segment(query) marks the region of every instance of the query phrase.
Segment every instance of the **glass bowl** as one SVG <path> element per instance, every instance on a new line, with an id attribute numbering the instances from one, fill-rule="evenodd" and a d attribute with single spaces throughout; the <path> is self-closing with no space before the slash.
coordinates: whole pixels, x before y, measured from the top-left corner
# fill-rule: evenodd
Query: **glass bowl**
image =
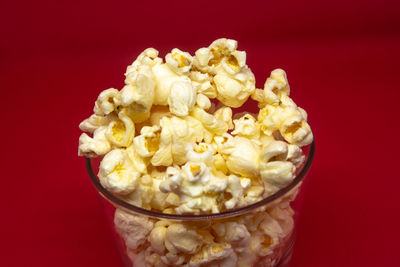
<path id="1" fill-rule="evenodd" d="M 154 266 L 190 266 L 259 267 L 288 267 L 291 258 L 304 190 L 304 179 L 307 175 L 312 164 L 315 151 L 315 141 L 308 146 L 303 148 L 306 158 L 303 164 L 297 171 L 294 180 L 287 186 L 260 201 L 250 205 L 221 213 L 198 215 L 183 215 L 169 214 L 152 211 L 132 205 L 112 194 L 102 186 L 96 174 L 100 159 L 85 158 L 87 171 L 92 182 L 100 195 L 99 199 L 125 266 L 135 267 Z"/>

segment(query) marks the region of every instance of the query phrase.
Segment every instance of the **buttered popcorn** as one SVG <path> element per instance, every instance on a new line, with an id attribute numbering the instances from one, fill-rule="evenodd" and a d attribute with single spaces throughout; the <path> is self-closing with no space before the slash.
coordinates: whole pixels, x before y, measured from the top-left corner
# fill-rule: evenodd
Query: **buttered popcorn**
<path id="1" fill-rule="evenodd" d="M 79 125 L 83 132 L 79 139 L 79 155 L 87 157 L 103 156 L 99 169 L 98 176 L 103 187 L 130 204 L 154 211 L 172 214 L 206 214 L 224 212 L 251 204 L 271 195 L 292 182 L 306 158 L 301 147 L 311 144 L 313 137 L 306 112 L 295 104 L 290 97 L 290 89 L 286 74 L 282 69 L 273 70 L 266 80 L 263 89 L 256 89 L 254 75 L 246 63 L 246 52 L 237 50 L 237 41 L 223 38 L 215 41 L 208 47 L 198 49 L 193 55 L 175 48 L 162 59 L 156 49 L 148 48 L 126 69 L 125 84 L 121 90 L 110 88 L 100 93 L 94 105 L 93 114 Z M 272 266 L 283 241 L 291 234 L 293 227 L 293 213 L 289 204 L 291 200 L 285 199 L 270 210 L 241 216 L 205 226 L 143 218 L 118 209 L 115 215 L 115 224 L 118 232 L 125 241 L 129 257 L 140 266 L 250 266 L 261 258 L 266 266 Z M 240 107 L 250 98 L 257 102 L 260 109 L 258 114 L 238 113 L 234 110 Z"/>

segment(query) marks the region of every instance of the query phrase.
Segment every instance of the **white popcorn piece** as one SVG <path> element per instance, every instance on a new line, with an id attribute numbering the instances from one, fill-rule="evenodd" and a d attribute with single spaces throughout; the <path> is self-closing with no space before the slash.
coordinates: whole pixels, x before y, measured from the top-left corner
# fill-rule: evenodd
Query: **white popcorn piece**
<path id="1" fill-rule="evenodd" d="M 231 246 L 227 243 L 213 243 L 204 246 L 199 252 L 192 256 L 188 264 L 189 267 L 211 266 L 220 267 L 227 267 L 236 266 L 237 262 L 237 256 L 234 252 Z"/>
<path id="2" fill-rule="evenodd" d="M 127 195 L 123 196 L 123 199 L 129 203 L 133 205 L 147 209 L 151 209 L 152 208 L 151 204 L 153 198 L 155 194 L 155 189 L 153 185 L 153 180 L 151 176 L 147 174 L 142 176 L 138 179 L 136 188 L 133 192 Z"/>
<path id="3" fill-rule="evenodd" d="M 235 222 L 228 221 L 230 222 L 220 223 L 214 224 L 212 227 L 216 233 L 218 237 L 218 242 L 225 242 L 229 243 L 236 252 L 243 252 L 248 245 L 250 238 L 250 234 L 245 225 Z"/>
<path id="4" fill-rule="evenodd" d="M 209 175 L 209 170 L 207 166 L 202 162 L 187 162 L 182 168 L 182 169 L 186 176 L 189 182 L 195 182 L 199 180 L 200 179 L 204 179 L 204 178 L 205 176 L 207 180 L 210 178 L 206 177 Z"/>
<path id="5" fill-rule="evenodd" d="M 221 107 L 214 112 L 214 116 L 219 120 L 223 121 L 228 125 L 228 129 L 230 130 L 234 128 L 234 126 L 232 122 L 232 109 L 229 107 L 224 106 L 222 107 Z"/>
<path id="6" fill-rule="evenodd" d="M 196 71 L 192 71 L 189 75 L 190 78 L 194 87 L 196 88 L 197 92 L 202 94 L 212 99 L 217 97 L 217 91 L 214 83 L 212 77 L 207 73 L 203 73 Z"/>
<path id="7" fill-rule="evenodd" d="M 209 164 L 213 162 L 213 156 L 215 152 L 213 148 L 210 144 L 204 143 L 203 142 L 195 145 L 192 143 L 188 143 L 185 148 L 186 152 L 186 156 L 189 161 L 196 162 L 200 162 L 209 163 Z"/>
<path id="8" fill-rule="evenodd" d="M 216 213 L 220 212 L 217 201 L 216 201 L 215 197 L 202 195 L 203 196 L 193 197 L 188 194 L 183 196 L 181 199 L 181 204 L 174 210 L 178 214 L 193 214 Z M 203 191 L 201 183 L 196 189 L 201 193 L 197 194 L 200 195 Z M 182 191 L 186 190 L 186 186 L 182 186 Z M 192 185 L 191 190 L 195 193 Z"/>
<path id="9" fill-rule="evenodd" d="M 82 133 L 79 139 L 79 146 L 78 155 L 81 156 L 90 157 L 94 157 L 103 155 L 107 153 L 111 150 L 111 145 L 105 135 L 107 128 L 106 126 L 101 126 L 95 130 L 93 134 L 93 138 L 89 137 L 86 133 Z"/>
<path id="10" fill-rule="evenodd" d="M 288 151 L 286 160 L 291 162 L 296 166 L 294 167 L 299 168 L 303 163 L 305 159 L 305 156 L 303 152 L 299 146 L 291 144 L 289 144 L 288 147 Z"/>
<path id="11" fill-rule="evenodd" d="M 190 71 L 192 66 L 193 58 L 189 53 L 185 52 L 182 51 L 176 48 L 174 48 L 171 52 L 166 55 L 166 62 L 170 68 L 179 74 L 186 74 Z"/>
<path id="12" fill-rule="evenodd" d="M 227 132 L 228 128 L 228 125 L 223 121 L 219 120 L 214 116 L 213 115 L 208 113 L 202 109 L 198 107 L 194 107 L 191 114 L 194 118 L 198 119 L 203 125 L 205 128 L 214 134 L 216 134 L 220 135 Z"/>
<path id="13" fill-rule="evenodd" d="M 93 110 L 96 115 L 102 116 L 107 115 L 116 110 L 117 107 L 120 103 L 119 95 L 119 91 L 117 89 L 111 88 L 106 90 L 105 90 L 100 93 L 97 100 L 96 100 L 94 109 Z"/>
<path id="14" fill-rule="evenodd" d="M 201 93 L 197 95 L 196 100 L 196 104 L 201 108 L 207 111 L 208 110 L 210 109 L 211 105 L 211 103 L 208 97 L 203 94 L 201 94 Z"/>
<path id="15" fill-rule="evenodd" d="M 232 173 L 251 178 L 259 176 L 259 164 L 260 148 L 250 140 L 246 138 L 238 136 L 234 136 L 236 137 L 229 139 L 224 146 L 219 152 L 226 156 L 226 164 L 228 168 Z"/>
<path id="16" fill-rule="evenodd" d="M 160 65 L 155 65 L 152 69 L 154 76 L 155 84 L 156 82 L 155 92 L 154 105 L 168 105 L 168 97 L 170 96 L 172 85 L 177 81 L 190 83 L 191 81 L 187 76 L 183 75 L 179 75 L 172 70 L 167 64 L 158 64 Z"/>
<path id="17" fill-rule="evenodd" d="M 174 223 L 169 225 L 166 231 L 165 236 L 165 243 L 166 247 L 170 252 L 174 253 L 181 252 L 191 254 L 195 254 L 198 250 L 200 248 L 201 242 L 196 232 L 187 228 L 186 226 L 180 223 Z"/>
<path id="18" fill-rule="evenodd" d="M 137 180 L 140 176 L 140 174 L 134 167 L 132 162 L 128 156 L 125 150 L 121 149 L 115 149 L 106 154 L 100 164 L 98 176 L 102 185 L 108 190 L 116 194 L 122 195 L 126 195 L 134 191 L 136 187 Z"/>
<path id="19" fill-rule="evenodd" d="M 193 108 L 196 103 L 196 88 L 194 88 L 190 82 L 186 81 L 177 81 L 171 84 L 170 94 L 168 98 L 168 103 L 170 112 L 178 116 L 187 116 Z"/>
<path id="20" fill-rule="evenodd" d="M 140 216 L 131 214 L 121 210 L 122 209 L 116 209 L 114 217 L 114 221 L 115 227 L 117 231 L 124 240 L 127 247 L 132 250 L 136 250 L 140 246 L 146 242 L 147 236 L 153 228 L 154 224 L 150 220 L 145 217 Z"/>
<path id="21" fill-rule="evenodd" d="M 130 146 L 125 149 L 127 150 L 125 150 L 135 169 L 139 172 L 143 174 L 147 174 L 147 168 L 149 161 L 144 158 L 140 155 L 138 154 L 134 146 L 132 145 L 130 145 Z"/>
<path id="22" fill-rule="evenodd" d="M 260 155 L 260 160 L 265 163 L 271 161 L 284 161 L 287 159 L 288 151 L 288 144 L 282 141 L 271 141 L 263 146 L 262 151 Z"/>
<path id="23" fill-rule="evenodd" d="M 258 139 L 259 135 L 259 130 L 256 123 L 256 120 L 252 115 L 248 114 L 244 114 L 240 119 L 234 120 L 232 121 L 235 125 L 234 131 L 232 131 L 231 135 L 237 135 L 249 138 L 253 138 Z"/>
<path id="24" fill-rule="evenodd" d="M 255 89 L 255 79 L 253 73 L 248 69 L 243 69 L 242 72 L 237 74 L 235 78 L 229 76 L 224 74 L 218 74 L 214 76 L 214 80 L 217 90 L 217 99 L 227 106 L 237 108 L 243 105 L 243 104 L 254 91 Z"/>
<path id="25" fill-rule="evenodd" d="M 243 189 L 241 185 L 241 180 L 235 175 L 230 175 L 228 179 L 228 187 L 226 191 L 226 192 L 230 193 L 231 197 L 230 199 L 224 201 L 224 206 L 225 204 L 226 209 L 232 209 L 236 207 L 240 200 L 243 196 Z"/>
<path id="26" fill-rule="evenodd" d="M 149 157 L 153 156 L 155 152 L 159 149 L 160 141 L 160 128 L 157 124 L 153 126 L 146 126 L 142 127 L 141 131 L 139 136 L 134 137 L 133 142 L 134 149 L 135 149 L 137 154 L 138 154 L 142 157 Z"/>
<path id="27" fill-rule="evenodd" d="M 125 80 L 125 84 L 134 84 L 136 80 L 139 71 L 137 70 L 141 67 L 147 66 L 149 67 L 153 67 L 162 63 L 162 59 L 158 57 L 159 52 L 156 49 L 152 48 L 148 48 L 143 51 L 132 64 L 127 67 L 125 74 L 126 79 Z"/>
<path id="28" fill-rule="evenodd" d="M 131 117 L 134 122 L 137 123 L 147 120 L 150 115 L 150 110 L 153 104 L 155 91 L 155 83 L 153 79 L 153 75 L 150 66 L 140 66 L 136 77 L 134 81 L 129 84 L 125 85 L 121 90 L 120 98 L 122 106 L 130 108 Z"/>
<path id="29" fill-rule="evenodd" d="M 283 187 L 287 185 L 294 179 L 295 175 L 296 168 L 292 162 L 286 161 L 274 161 L 270 162 L 261 164 L 260 169 L 261 176 L 264 182 L 281 187 Z"/>
<path id="30" fill-rule="evenodd" d="M 180 170 L 174 167 L 168 167 L 165 175 L 162 182 L 161 182 L 159 187 L 160 191 L 164 193 L 173 192 L 177 192 L 184 178 Z"/>
<path id="31" fill-rule="evenodd" d="M 108 126 L 106 136 L 111 143 L 118 147 L 125 147 L 129 146 L 132 142 L 133 137 L 135 132 L 135 125 L 127 114 L 126 109 L 122 109 L 118 114 L 118 119 L 113 120 Z"/>
<path id="32" fill-rule="evenodd" d="M 92 133 L 97 129 L 102 126 L 104 126 L 108 125 L 110 121 L 107 117 L 103 116 L 95 115 L 97 114 L 92 114 L 91 116 L 80 123 L 79 128 L 83 131 L 87 132 Z"/>
<path id="33" fill-rule="evenodd" d="M 264 99 L 267 104 L 269 104 L 277 106 L 281 101 L 280 99 L 282 95 L 287 95 L 287 97 L 290 93 L 290 89 L 285 71 L 281 69 L 276 69 L 272 71 L 270 76 L 266 81 L 264 85 Z"/>

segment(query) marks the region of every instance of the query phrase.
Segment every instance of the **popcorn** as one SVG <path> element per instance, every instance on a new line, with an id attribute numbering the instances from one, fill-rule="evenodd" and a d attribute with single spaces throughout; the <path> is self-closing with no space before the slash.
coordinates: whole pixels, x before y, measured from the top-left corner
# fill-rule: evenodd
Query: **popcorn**
<path id="1" fill-rule="evenodd" d="M 227 222 L 225 223 L 218 223 L 212 226 L 213 229 L 216 233 L 220 241 L 224 241 L 228 243 L 233 247 L 236 252 L 243 252 L 248 245 L 250 238 L 250 234 L 247 229 L 247 228 L 244 224 L 240 224 L 236 222 Z"/>
<path id="2" fill-rule="evenodd" d="M 302 151 L 300 147 L 296 145 L 289 144 L 288 147 L 288 151 L 286 160 L 291 162 L 296 166 L 294 167 L 298 168 L 301 166 L 305 159 L 305 156 Z"/>
<path id="3" fill-rule="evenodd" d="M 174 167 L 168 167 L 166 171 L 166 175 L 164 176 L 163 180 L 160 184 L 160 188 L 161 192 L 167 193 L 168 192 L 173 192 L 177 191 L 182 182 L 184 178 L 184 176 L 182 175 L 180 170 Z"/>
<path id="4" fill-rule="evenodd" d="M 151 127 L 149 126 L 145 126 L 141 129 L 140 134 L 139 136 L 134 137 L 133 142 L 134 148 L 138 154 L 142 157 L 149 157 L 153 156 L 155 152 L 159 149 L 160 141 L 160 127 L 157 125 L 155 125 Z"/>
<path id="5" fill-rule="evenodd" d="M 166 55 L 166 62 L 170 68 L 179 74 L 185 74 L 189 72 L 191 70 L 193 58 L 192 57 L 189 53 L 181 51 L 181 50 L 175 48 L 170 53 Z"/>
<path id="6" fill-rule="evenodd" d="M 195 162 L 199 162 L 212 163 L 213 161 L 214 150 L 212 146 L 209 144 L 205 143 L 201 143 L 197 145 L 192 145 L 194 144 L 190 143 L 185 148 L 186 152 L 186 156 L 189 161 Z"/>
<path id="7" fill-rule="evenodd" d="M 106 90 L 105 90 L 99 94 L 98 98 L 95 103 L 95 106 L 93 110 L 95 114 L 100 116 L 107 115 L 114 111 L 116 109 L 120 102 L 119 97 L 119 92 L 117 89 L 111 88 Z"/>
<path id="8" fill-rule="evenodd" d="M 125 241 L 126 246 L 130 249 L 135 250 L 141 245 L 145 243 L 147 234 L 153 229 L 153 222 L 149 221 L 146 217 L 139 216 L 130 214 L 121 210 L 122 209 L 117 209 L 115 213 L 114 219 L 114 223 L 117 231 L 120 235 Z"/>
<path id="9" fill-rule="evenodd" d="M 263 180 L 264 181 L 271 184 L 279 186 L 285 186 L 291 182 L 295 176 L 295 172 L 296 168 L 293 164 L 293 163 L 286 161 L 274 161 L 263 164 L 262 163 L 261 170 L 261 176 Z"/>
<path id="10" fill-rule="evenodd" d="M 168 226 L 165 233 L 165 245 L 168 250 L 173 253 L 181 252 L 191 254 L 195 254 L 198 250 L 201 244 L 201 240 L 198 237 L 197 233 L 194 231 L 189 229 L 180 223 L 175 223 Z"/>
<path id="11" fill-rule="evenodd" d="M 160 121 L 161 128 L 160 139 L 160 143 L 159 148 L 155 153 L 151 160 L 151 164 L 154 166 L 168 166 L 172 164 L 172 135 L 170 127 L 170 121 L 167 117 L 163 117 Z"/>
<path id="12" fill-rule="evenodd" d="M 210 109 L 211 105 L 211 103 L 208 97 L 202 94 L 198 94 L 196 100 L 196 104 L 201 108 L 205 110 L 206 110 Z"/>
<path id="13" fill-rule="evenodd" d="M 289 143 L 294 144 L 299 146 L 303 146 L 307 145 L 311 143 L 313 139 L 313 137 L 310 126 L 308 124 L 303 118 L 301 112 L 292 108 L 285 108 L 281 116 L 281 121 L 280 132 L 282 135 Z"/>
<path id="14" fill-rule="evenodd" d="M 225 212 L 258 202 L 290 184 L 306 158 L 301 147 L 312 143 L 313 135 L 307 121 L 307 113 L 290 98 L 290 89 L 286 74 L 282 69 L 273 70 L 264 85 L 264 89 L 256 89 L 254 74 L 246 64 L 246 52 L 237 50 L 237 41 L 223 38 L 215 41 L 205 48 L 198 49 L 193 57 L 188 53 L 176 48 L 166 55 L 164 63 L 157 50 L 150 48 L 143 51 L 127 69 L 125 75 L 125 84 L 121 90 L 110 88 L 100 93 L 95 103 L 92 115 L 78 126 L 85 132 L 79 138 L 79 154 L 88 157 L 104 156 L 99 167 L 98 177 L 103 187 L 127 203 L 149 210 L 169 214 L 205 214 Z M 294 224 L 290 203 L 295 198 L 301 183 L 286 195 L 250 212 L 217 220 L 184 222 L 142 217 L 117 208 L 114 219 L 116 229 L 126 245 L 127 254 L 135 266 L 214 266 L 225 267 L 262 265 L 272 267 L 278 263 L 293 232 Z M 249 97 L 258 102 L 259 111 L 257 115 L 245 112 L 234 112 L 233 108 L 241 107 Z"/>
<path id="15" fill-rule="evenodd" d="M 281 95 L 289 95 L 290 93 L 290 88 L 287 79 L 285 71 L 281 69 L 276 69 L 272 71 L 270 76 L 266 81 L 264 85 L 264 99 L 266 103 L 277 106 L 280 102 Z"/>
<path id="16" fill-rule="evenodd" d="M 219 120 L 214 116 L 213 115 L 208 113 L 202 109 L 198 107 L 194 107 L 191 114 L 192 116 L 200 121 L 206 129 L 215 134 L 222 134 L 228 131 L 228 124 L 223 121 Z"/>
<path id="17" fill-rule="evenodd" d="M 134 135 L 135 129 L 133 122 L 127 114 L 125 109 L 124 109 L 119 112 L 118 117 L 120 119 L 113 120 L 108 126 L 107 130 L 105 134 L 108 140 L 113 144 L 118 147 L 126 147 L 130 145 L 132 141 Z"/>
<path id="18" fill-rule="evenodd" d="M 260 148 L 250 140 L 243 137 L 236 136 L 230 139 L 222 150 L 219 152 L 226 156 L 226 164 L 228 168 L 231 172 L 242 176 L 249 177 L 257 177 L 259 174 L 259 166 Z"/>
<path id="19" fill-rule="evenodd" d="M 192 267 L 205 266 L 218 266 L 225 267 L 236 266 L 237 256 L 234 252 L 230 245 L 226 243 L 213 243 L 203 247 L 201 251 L 194 255 L 190 260 L 188 266 Z"/>
<path id="20" fill-rule="evenodd" d="M 224 74 L 218 74 L 214 76 L 214 81 L 218 92 L 217 99 L 225 105 L 232 107 L 237 108 L 243 105 L 243 104 L 254 91 L 255 89 L 255 79 L 253 73 L 248 69 L 244 69 L 242 72 L 237 74 L 235 78 L 229 76 Z"/>
<path id="21" fill-rule="evenodd" d="M 113 193 L 123 195 L 129 194 L 135 190 L 137 180 L 140 176 L 140 173 L 136 171 L 131 161 L 127 155 L 126 151 L 122 149 L 115 149 L 106 154 L 101 162 L 98 175 L 101 183 L 105 188 Z"/>
<path id="22" fill-rule="evenodd" d="M 89 137 L 86 133 L 82 133 L 79 139 L 79 150 L 78 155 L 81 156 L 90 157 L 94 157 L 106 154 L 107 153 L 111 150 L 111 145 L 105 135 L 107 128 L 106 126 L 101 126 L 95 130 L 93 134 L 93 138 Z"/>
<path id="23" fill-rule="evenodd" d="M 168 98 L 168 103 L 170 112 L 178 116 L 187 116 L 194 106 L 196 102 L 196 89 L 192 86 L 190 82 L 182 81 L 175 81 L 171 86 L 170 94 Z"/>
<path id="24" fill-rule="evenodd" d="M 87 119 L 86 119 L 80 123 L 79 128 L 83 131 L 87 132 L 92 133 L 97 129 L 102 126 L 104 126 L 108 125 L 110 121 L 109 120 L 108 118 L 104 116 L 100 116 L 95 114 L 93 114 Z"/>
<path id="25" fill-rule="evenodd" d="M 256 119 L 252 116 L 250 114 L 246 114 L 239 119 L 232 122 L 235 124 L 235 129 L 236 130 L 232 131 L 232 135 L 237 135 L 250 138 L 258 138 L 259 134 L 259 130 L 256 123 Z"/>
<path id="26" fill-rule="evenodd" d="M 188 75 L 192 82 L 192 85 L 196 88 L 197 92 L 202 94 L 208 97 L 209 98 L 216 98 L 217 94 L 217 91 L 214 83 L 212 77 L 207 73 L 202 73 L 197 71 L 193 71 Z"/>
<path id="27" fill-rule="evenodd" d="M 223 121 L 228 125 L 228 129 L 230 130 L 234 128 L 234 126 L 232 122 L 232 109 L 229 107 L 228 107 L 225 106 L 220 108 L 214 112 L 214 116 L 219 120 Z"/>
<path id="28" fill-rule="evenodd" d="M 155 93 L 154 104 L 157 105 L 168 105 L 168 99 L 171 93 L 172 85 L 176 82 L 186 82 L 190 83 L 191 81 L 187 76 L 183 75 L 179 75 L 172 70 L 167 64 L 158 64 L 152 68 L 156 85 L 155 89 Z"/>

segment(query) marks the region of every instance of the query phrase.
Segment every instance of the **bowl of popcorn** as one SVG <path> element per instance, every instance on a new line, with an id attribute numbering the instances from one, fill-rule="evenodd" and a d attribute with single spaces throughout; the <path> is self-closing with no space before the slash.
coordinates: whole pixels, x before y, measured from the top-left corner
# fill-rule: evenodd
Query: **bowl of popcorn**
<path id="1" fill-rule="evenodd" d="M 290 89 L 285 72 L 281 69 L 274 69 L 266 80 L 263 90 L 256 88 L 254 75 L 246 63 L 246 52 L 237 50 L 237 41 L 223 38 L 211 43 L 209 47 L 197 49 L 194 56 L 175 48 L 162 59 L 157 50 L 150 48 L 144 50 L 126 70 L 125 86 L 120 90 L 112 88 L 102 91 L 95 102 L 93 114 L 78 125 L 83 132 L 79 139 L 79 155 L 85 157 L 88 173 L 99 194 L 126 266 L 224 266 L 228 267 L 273 266 L 287 266 L 291 256 L 298 213 L 301 185 L 311 165 L 315 148 L 312 131 L 307 121 L 307 113 L 289 97 Z M 242 112 L 243 107 L 257 110 L 256 113 Z"/>

